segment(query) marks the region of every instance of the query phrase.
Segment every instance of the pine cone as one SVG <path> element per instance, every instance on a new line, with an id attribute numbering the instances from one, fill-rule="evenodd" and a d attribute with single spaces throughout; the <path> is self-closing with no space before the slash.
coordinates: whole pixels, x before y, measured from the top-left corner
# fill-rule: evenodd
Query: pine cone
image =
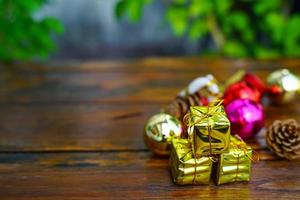
<path id="1" fill-rule="evenodd" d="M 174 99 L 167 107 L 165 110 L 166 113 L 171 114 L 171 115 L 176 117 L 180 120 L 182 121 L 184 116 L 186 115 L 189 110 L 190 106 L 197 106 L 205 104 L 207 101 L 208 100 L 203 98 L 198 92 L 193 94 L 192 94 L 185 97 L 181 97 L 179 96 Z"/>
<path id="2" fill-rule="evenodd" d="M 298 158 L 300 158 L 300 127 L 296 120 L 292 119 L 282 121 L 278 120 L 274 121 L 272 125 L 268 128 L 266 135 L 266 142 L 269 148 L 276 154 L 280 157 L 285 158 L 291 160 Z"/>

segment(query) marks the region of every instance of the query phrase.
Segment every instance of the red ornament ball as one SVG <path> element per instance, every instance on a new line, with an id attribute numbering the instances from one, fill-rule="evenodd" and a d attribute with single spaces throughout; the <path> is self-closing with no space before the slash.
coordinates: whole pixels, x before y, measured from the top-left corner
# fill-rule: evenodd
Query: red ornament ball
<path id="1" fill-rule="evenodd" d="M 262 94 L 259 90 L 254 87 L 250 87 L 245 81 L 241 81 L 231 85 L 225 90 L 223 98 L 224 100 L 224 106 L 228 105 L 231 102 L 237 99 L 249 99 L 255 102 L 260 102 L 262 95 Z"/>
<path id="2" fill-rule="evenodd" d="M 242 81 L 246 82 L 247 84 L 248 85 L 253 88 L 257 89 L 261 94 L 265 93 L 267 88 L 266 84 L 257 76 L 254 74 L 250 73 L 246 73 L 243 78 Z"/>

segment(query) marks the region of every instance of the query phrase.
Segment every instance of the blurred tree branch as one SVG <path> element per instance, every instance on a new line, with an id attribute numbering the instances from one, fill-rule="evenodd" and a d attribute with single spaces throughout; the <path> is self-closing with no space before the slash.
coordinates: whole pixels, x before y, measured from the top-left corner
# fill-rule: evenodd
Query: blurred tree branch
<path id="1" fill-rule="evenodd" d="M 166 0 L 162 1 L 155 1 L 160 3 L 163 2 L 165 6 L 165 20 L 170 26 L 175 36 L 182 37 L 188 36 L 192 41 L 212 39 L 216 48 L 216 53 L 226 56 L 235 57 L 274 58 L 280 56 L 293 57 L 300 56 L 300 15 L 299 10 L 292 9 L 298 1 L 290 0 L 244 0 L 240 1 L 226 0 Z M 141 17 L 145 6 L 155 2 L 154 0 L 119 0 L 116 6 L 116 15 L 119 19 L 127 16 L 129 20 L 136 23 Z"/>

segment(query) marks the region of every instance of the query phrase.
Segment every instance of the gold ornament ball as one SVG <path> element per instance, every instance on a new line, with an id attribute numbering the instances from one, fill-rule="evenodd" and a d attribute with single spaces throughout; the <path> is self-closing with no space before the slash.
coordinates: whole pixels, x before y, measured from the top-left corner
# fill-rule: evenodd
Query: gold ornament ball
<path id="1" fill-rule="evenodd" d="M 282 92 L 280 95 L 273 99 L 270 99 L 275 103 L 287 103 L 292 101 L 300 90 L 300 81 L 299 77 L 291 72 L 287 69 L 281 69 L 273 72 L 268 76 L 267 81 L 271 86 L 275 86 L 279 87 Z"/>
<path id="2" fill-rule="evenodd" d="M 147 122 L 145 126 L 144 135 L 144 140 L 149 149 L 155 154 L 161 156 L 166 156 L 170 154 L 170 149 L 169 147 L 171 140 L 172 137 L 180 137 L 183 133 L 183 127 L 180 121 L 176 118 L 168 114 L 162 113 L 158 114 L 156 114 L 151 117 Z"/>

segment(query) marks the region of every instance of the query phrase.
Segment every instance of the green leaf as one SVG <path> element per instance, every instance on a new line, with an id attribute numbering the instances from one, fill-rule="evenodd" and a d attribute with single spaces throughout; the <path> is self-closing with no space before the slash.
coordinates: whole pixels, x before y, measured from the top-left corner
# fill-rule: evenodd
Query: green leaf
<path id="1" fill-rule="evenodd" d="M 242 37 L 242 39 L 246 42 L 250 43 L 254 41 L 255 37 L 254 31 L 253 30 L 249 28 L 250 29 L 246 29 L 243 34 Z"/>
<path id="2" fill-rule="evenodd" d="M 249 43 L 254 41 L 255 35 L 251 26 L 250 23 L 249 17 L 244 13 L 240 12 L 232 12 L 234 13 L 227 15 L 225 20 L 224 18 L 223 28 L 224 32 L 227 36 L 231 36 L 236 34 L 237 33 L 238 33 L 240 38 L 244 41 Z"/>
<path id="3" fill-rule="evenodd" d="M 231 57 L 243 57 L 247 56 L 247 54 L 246 47 L 240 43 L 236 41 L 229 41 L 225 43 L 223 51 L 224 54 Z"/>
<path id="4" fill-rule="evenodd" d="M 15 0 L 15 4 L 20 11 L 25 12 L 23 11 L 27 12 L 31 12 L 31 13 L 39 9 L 42 5 L 46 3 L 46 0 L 41 0 L 29 1 Z"/>
<path id="5" fill-rule="evenodd" d="M 278 57 L 280 54 L 277 50 L 266 48 L 258 46 L 256 48 L 255 46 L 254 52 L 256 57 L 258 58 L 265 59 L 269 59 Z"/>
<path id="6" fill-rule="evenodd" d="M 176 36 L 182 36 L 184 35 L 187 28 L 188 22 L 188 15 L 187 11 L 183 8 L 177 7 L 172 7 L 167 11 L 166 18 L 167 20 L 170 24 L 173 31 Z"/>
<path id="7" fill-rule="evenodd" d="M 189 38 L 193 40 L 199 39 L 200 38 L 204 36 L 204 35 L 208 33 L 208 30 L 207 25 L 205 21 L 200 19 L 196 19 L 198 20 L 195 20 L 190 28 L 189 33 Z"/>
<path id="8" fill-rule="evenodd" d="M 127 6 L 128 12 L 128 17 L 131 22 L 138 22 L 140 20 L 142 13 L 142 5 L 143 5 L 141 0 L 128 0 L 127 4 L 126 8 Z"/>
<path id="9" fill-rule="evenodd" d="M 278 43 L 282 41 L 284 36 L 285 22 L 284 16 L 280 14 L 275 12 L 270 12 L 272 13 L 268 13 L 265 19 L 265 27 L 266 25 L 269 29 L 271 33 L 271 36 L 274 41 Z"/>
<path id="10" fill-rule="evenodd" d="M 255 3 L 254 6 L 254 10 L 256 14 L 261 15 L 262 15 L 268 12 L 269 11 L 275 10 L 280 8 L 282 1 L 280 0 L 258 0 L 253 2 Z"/>
<path id="11" fill-rule="evenodd" d="M 115 7 L 115 16 L 119 19 L 124 16 L 124 15 L 126 11 L 126 5 L 127 5 L 125 0 L 120 0 L 122 1 L 118 1 Z"/>
<path id="12" fill-rule="evenodd" d="M 173 0 L 173 4 L 174 3 L 178 5 L 182 5 L 186 4 L 187 1 L 185 0 Z"/>
<path id="13" fill-rule="evenodd" d="M 134 22 L 135 23 L 139 21 L 142 15 L 143 7 L 148 4 L 150 4 L 154 1 L 152 0 L 121 0 L 119 1 L 118 1 L 115 7 L 115 12 L 114 12 L 117 19 L 120 19 L 126 15 L 127 15 L 130 22 Z"/>
<path id="14" fill-rule="evenodd" d="M 138 22 L 141 18 L 144 6 L 149 4 L 153 3 L 154 0 L 122 0 L 118 1 L 115 7 L 115 17 L 116 15 L 117 19 L 120 19 L 126 15 L 127 15 L 130 22 L 134 22 L 134 23 Z"/>
<path id="15" fill-rule="evenodd" d="M 153 3 L 154 0 L 145 0 L 143 1 L 144 5 L 145 5 Z"/>
<path id="16" fill-rule="evenodd" d="M 215 0 L 216 5 L 216 9 L 218 13 L 219 14 L 223 16 L 224 15 L 229 12 L 232 6 L 233 2 L 232 0 Z"/>
<path id="17" fill-rule="evenodd" d="M 287 56 L 300 56 L 300 16 L 298 15 L 293 15 L 288 22 L 286 32 L 285 38 L 284 45 L 285 52 Z"/>
<path id="18" fill-rule="evenodd" d="M 41 21 L 41 25 L 47 29 L 49 31 L 53 30 L 54 31 L 57 33 L 62 33 L 64 32 L 64 28 L 62 24 L 55 18 L 51 17 L 47 17 L 45 18 Z"/>
<path id="19" fill-rule="evenodd" d="M 55 49 L 55 45 L 50 35 L 53 32 L 59 33 L 63 31 L 63 27 L 61 23 L 56 19 L 52 17 L 47 17 L 40 20 L 36 20 L 33 16 L 35 12 L 43 6 L 48 0 L 6 0 L 4 1 L 0 1 L 0 43 L 1 41 L 0 50 L 0 59 L 8 62 L 15 60 L 26 60 L 34 58 L 38 58 L 42 56 L 47 55 Z"/>
<path id="20" fill-rule="evenodd" d="M 229 23 L 235 28 L 240 31 L 243 31 L 249 28 L 249 21 L 248 17 L 245 13 L 239 12 L 235 12 L 228 16 Z"/>
<path id="21" fill-rule="evenodd" d="M 206 15 L 212 12 L 213 8 L 213 5 L 211 0 L 192 0 L 192 1 L 189 7 L 189 15 L 192 17 L 197 17 L 201 16 Z"/>

